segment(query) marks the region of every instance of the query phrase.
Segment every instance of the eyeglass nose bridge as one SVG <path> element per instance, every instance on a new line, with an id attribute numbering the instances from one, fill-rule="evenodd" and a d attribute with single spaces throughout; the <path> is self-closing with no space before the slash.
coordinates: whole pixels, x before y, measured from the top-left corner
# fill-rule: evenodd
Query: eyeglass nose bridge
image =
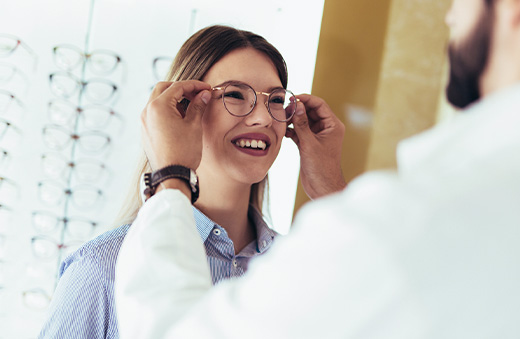
<path id="1" fill-rule="evenodd" d="M 274 119 L 274 118 L 270 110 L 268 102 L 270 97 L 271 93 L 268 93 L 260 91 L 253 91 L 255 94 L 254 102 L 253 100 L 250 105 L 250 110 L 247 115 L 251 114 L 258 101 L 258 95 L 262 95 L 266 96 L 266 99 L 263 103 L 267 110 L 270 116 Z"/>

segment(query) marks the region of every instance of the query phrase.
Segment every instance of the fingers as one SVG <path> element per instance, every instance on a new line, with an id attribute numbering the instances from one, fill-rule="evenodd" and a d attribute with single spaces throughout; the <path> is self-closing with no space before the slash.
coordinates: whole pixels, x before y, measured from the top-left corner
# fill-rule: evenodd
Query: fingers
<path id="1" fill-rule="evenodd" d="M 160 94 L 159 99 L 163 100 L 175 105 L 184 99 L 193 100 L 198 93 L 204 90 L 210 90 L 211 86 L 208 84 L 201 81 L 195 80 L 187 80 L 173 83 L 169 86 Z"/>
<path id="2" fill-rule="evenodd" d="M 286 130 L 285 137 L 292 139 L 294 143 L 298 146 L 299 146 L 299 140 L 298 136 L 294 130 L 293 128 L 289 128 L 289 126 Z"/>
<path id="3" fill-rule="evenodd" d="M 290 137 L 298 146 L 302 139 L 306 138 L 313 133 L 312 132 L 309 125 L 309 121 L 307 117 L 306 109 L 302 103 L 297 103 L 296 111 L 292 119 L 292 123 L 295 129 L 287 129 L 286 136 Z M 297 138 L 298 142 L 294 140 Z"/>
<path id="4" fill-rule="evenodd" d="M 209 101 L 211 98 L 211 94 L 208 90 L 203 90 L 196 95 L 193 99 L 188 106 L 186 113 L 186 121 L 200 121 Z"/>
<path id="5" fill-rule="evenodd" d="M 307 111 L 307 113 L 310 119 L 315 121 L 324 119 L 332 117 L 336 117 L 326 102 L 322 99 L 318 97 L 312 95 L 306 94 L 302 94 L 296 96 L 304 105 Z"/>

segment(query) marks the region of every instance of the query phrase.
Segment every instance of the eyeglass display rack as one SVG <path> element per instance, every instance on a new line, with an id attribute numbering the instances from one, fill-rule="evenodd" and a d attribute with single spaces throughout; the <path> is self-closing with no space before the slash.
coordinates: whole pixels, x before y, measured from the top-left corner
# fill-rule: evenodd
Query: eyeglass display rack
<path id="1" fill-rule="evenodd" d="M 36 54 L 28 44 L 18 36 L 0 32 L 0 305 L 6 301 L 1 298 L 5 295 L 9 278 L 6 267 L 9 263 L 8 251 L 12 235 L 15 231 L 13 225 L 16 220 L 16 206 L 21 199 L 20 184 L 14 176 L 14 168 L 16 167 L 23 135 L 23 122 L 26 108 L 24 103 L 30 86 L 28 75 L 35 71 L 38 59 Z M 3 307 L 0 307 L 0 318 L 2 311 Z"/>
<path id="2" fill-rule="evenodd" d="M 122 58 L 115 53 L 107 50 L 94 50 L 90 52 L 87 45 L 84 50 L 69 44 L 59 44 L 52 48 L 55 66 L 59 69 L 49 74 L 49 84 L 52 95 L 47 107 L 49 123 L 42 127 L 42 137 L 47 151 L 41 155 L 41 166 L 44 178 L 37 185 L 39 200 L 49 208 L 33 210 L 31 218 L 35 234 L 31 239 L 31 246 L 35 261 L 42 262 L 56 261 L 54 276 L 54 287 L 51 292 L 39 288 L 23 291 L 23 298 L 29 300 L 35 308 L 46 309 L 59 279 L 59 268 L 62 260 L 94 235 L 98 222 L 91 217 L 101 210 L 104 193 L 101 187 L 106 188 L 110 173 L 102 157 L 108 153 L 113 139 L 106 130 L 117 120 L 122 124 L 122 117 L 111 108 L 115 103 L 120 90 L 118 85 L 104 77 L 112 74 L 116 69 L 121 68 L 121 81 L 124 81 L 125 72 Z"/>

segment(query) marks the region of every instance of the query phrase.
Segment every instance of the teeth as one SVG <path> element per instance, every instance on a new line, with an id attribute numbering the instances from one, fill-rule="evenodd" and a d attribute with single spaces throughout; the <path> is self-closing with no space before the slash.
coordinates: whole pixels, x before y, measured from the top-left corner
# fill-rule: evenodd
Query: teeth
<path id="1" fill-rule="evenodd" d="M 238 140 L 235 142 L 236 146 L 244 148 L 245 147 L 265 150 L 267 146 L 266 142 L 265 142 L 262 140 L 250 140 L 240 139 L 242 140 Z"/>

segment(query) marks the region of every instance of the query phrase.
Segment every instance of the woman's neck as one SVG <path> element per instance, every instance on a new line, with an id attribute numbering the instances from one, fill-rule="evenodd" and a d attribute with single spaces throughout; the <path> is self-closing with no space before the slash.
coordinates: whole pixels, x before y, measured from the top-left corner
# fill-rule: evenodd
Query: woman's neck
<path id="1" fill-rule="evenodd" d="M 242 183 L 232 180 L 226 180 L 223 178 L 212 178 L 211 174 L 207 175 L 204 171 L 197 170 L 200 180 L 200 195 L 195 205 L 200 210 L 207 216 L 215 222 L 224 227 L 234 245 L 235 253 L 238 253 L 252 241 L 256 239 L 256 229 L 249 224 L 248 213 L 251 185 Z"/>

